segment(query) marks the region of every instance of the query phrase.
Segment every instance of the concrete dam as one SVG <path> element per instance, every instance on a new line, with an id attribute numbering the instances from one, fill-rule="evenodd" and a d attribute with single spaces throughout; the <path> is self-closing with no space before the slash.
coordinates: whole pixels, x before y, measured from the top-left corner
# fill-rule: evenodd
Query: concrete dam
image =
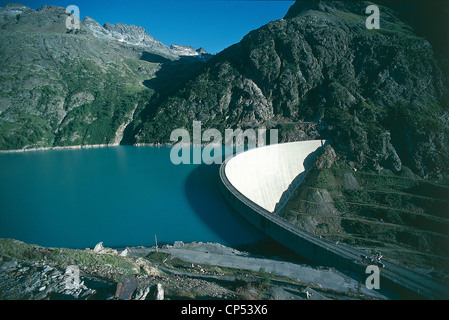
<path id="1" fill-rule="evenodd" d="M 237 212 L 268 236 L 305 258 L 319 265 L 333 267 L 340 270 L 353 272 L 363 278 L 367 278 L 366 270 L 367 264 L 363 257 L 367 253 L 342 243 L 335 243 L 319 237 L 290 223 L 279 215 L 295 190 L 303 181 L 313 163 L 316 156 L 322 151 L 325 144 L 325 140 L 313 140 L 265 146 L 248 150 L 226 159 L 220 168 L 221 189 L 224 196 Z M 426 274 L 419 273 L 383 259 L 384 268 L 380 272 L 381 284 L 407 298 L 449 299 L 449 290 L 445 285 Z"/>
<path id="2" fill-rule="evenodd" d="M 286 191 L 295 189 L 302 181 L 302 176 L 306 170 L 306 166 L 312 164 L 312 158 L 307 165 L 304 160 L 318 150 L 324 143 L 324 141 L 318 140 L 311 141 L 299 142 L 284 144 L 277 144 L 265 147 L 257 148 L 241 153 L 228 161 L 225 167 L 225 174 L 228 181 L 245 197 L 257 205 L 271 213 L 275 213 L 279 212 L 282 205 L 287 200 L 284 194 Z"/>

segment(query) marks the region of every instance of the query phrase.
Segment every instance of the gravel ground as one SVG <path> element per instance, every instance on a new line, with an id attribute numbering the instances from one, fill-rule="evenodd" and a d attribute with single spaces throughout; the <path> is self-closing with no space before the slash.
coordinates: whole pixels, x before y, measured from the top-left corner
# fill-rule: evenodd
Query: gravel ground
<path id="1" fill-rule="evenodd" d="M 335 270 L 326 268 L 315 268 L 283 261 L 251 256 L 247 253 L 217 244 L 196 242 L 186 244 L 179 242 L 159 248 L 136 247 L 119 250 L 105 248 L 99 243 L 94 249 L 78 250 L 47 248 L 25 244 L 21 241 L 0 239 L 0 300 L 155 300 L 202 299 L 263 300 L 294 300 L 311 299 L 315 300 L 338 299 L 383 299 L 387 298 L 374 291 L 363 290 L 357 281 Z"/>

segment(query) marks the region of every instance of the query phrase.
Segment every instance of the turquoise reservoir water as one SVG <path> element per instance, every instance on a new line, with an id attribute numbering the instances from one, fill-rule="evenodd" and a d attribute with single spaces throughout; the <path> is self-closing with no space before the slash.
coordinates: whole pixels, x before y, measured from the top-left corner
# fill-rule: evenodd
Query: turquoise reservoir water
<path id="1" fill-rule="evenodd" d="M 0 238 L 11 238 L 43 246 L 77 248 L 91 248 L 101 241 L 108 247 L 143 246 L 155 245 L 155 234 L 159 244 L 177 241 L 189 242 L 193 241 L 216 242 L 231 246 L 251 244 L 266 239 L 264 235 L 235 213 L 222 196 L 219 189 L 218 165 L 173 165 L 170 160 L 170 148 L 120 146 L 109 148 L 44 151 L 35 151 L 22 153 L 0 154 Z"/>

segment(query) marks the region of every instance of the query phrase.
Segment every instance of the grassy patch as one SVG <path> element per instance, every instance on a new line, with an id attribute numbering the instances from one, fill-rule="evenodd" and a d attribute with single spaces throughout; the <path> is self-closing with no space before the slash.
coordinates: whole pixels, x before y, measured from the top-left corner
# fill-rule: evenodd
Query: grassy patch
<path id="1" fill-rule="evenodd" d="M 387 257 L 400 263 L 403 255 L 398 252 L 413 250 L 421 255 L 411 255 L 405 263 L 416 267 L 433 268 L 440 270 L 446 270 L 445 264 L 449 258 L 449 221 L 444 214 L 449 207 L 449 199 L 443 199 L 447 191 L 447 187 L 418 178 L 405 166 L 396 174 L 386 171 L 376 173 L 365 170 L 354 171 L 348 165 L 339 160 L 330 168 L 320 170 L 312 168 L 303 185 L 296 190 L 286 207 L 283 216 L 290 221 L 306 228 L 310 225 L 308 221 L 312 216 L 321 221 L 312 231 L 330 239 L 339 239 L 349 244 L 375 250 L 382 248 L 390 250 Z M 340 219 L 321 218 L 313 210 L 318 204 L 305 205 L 308 188 L 326 189 L 332 197 L 334 207 L 339 211 L 335 216 Z M 346 173 L 351 173 L 360 185 L 360 189 L 346 189 L 343 182 L 343 178 Z M 333 223 L 335 228 L 340 227 L 343 231 L 337 234 L 327 233 Z M 436 258 L 426 260 L 421 257 L 431 254 Z M 304 212 L 305 208 L 309 208 L 312 212 Z"/>
<path id="2" fill-rule="evenodd" d="M 115 281 L 125 277 L 135 274 L 138 270 L 132 262 L 126 258 L 117 255 L 107 254 L 99 254 L 86 250 L 78 250 L 61 248 L 46 248 L 34 245 L 26 244 L 17 240 L 7 239 L 0 239 L 0 254 L 21 261 L 34 262 L 43 260 L 48 264 L 52 264 L 62 268 L 72 265 L 77 265 L 80 269 L 95 273 L 99 272 L 104 274 L 107 271 L 111 271 L 111 275 Z"/>

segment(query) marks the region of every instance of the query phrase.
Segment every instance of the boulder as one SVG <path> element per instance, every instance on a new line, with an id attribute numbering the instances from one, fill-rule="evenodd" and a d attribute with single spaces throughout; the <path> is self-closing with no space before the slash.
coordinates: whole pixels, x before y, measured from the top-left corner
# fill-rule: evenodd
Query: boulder
<path id="1" fill-rule="evenodd" d="M 115 299 L 124 300 L 131 300 L 131 298 L 133 294 L 137 287 L 137 279 L 133 277 L 131 277 L 123 280 L 117 284 L 117 287 L 115 295 Z"/>
<path id="2" fill-rule="evenodd" d="M 345 173 L 343 176 L 343 186 L 345 189 L 352 190 L 359 190 L 360 188 L 360 186 L 357 180 L 352 174 L 353 173 Z"/>
<path id="3" fill-rule="evenodd" d="M 100 242 L 97 244 L 96 245 L 93 250 L 94 253 L 99 253 L 104 250 L 103 243 L 104 242 Z"/>

